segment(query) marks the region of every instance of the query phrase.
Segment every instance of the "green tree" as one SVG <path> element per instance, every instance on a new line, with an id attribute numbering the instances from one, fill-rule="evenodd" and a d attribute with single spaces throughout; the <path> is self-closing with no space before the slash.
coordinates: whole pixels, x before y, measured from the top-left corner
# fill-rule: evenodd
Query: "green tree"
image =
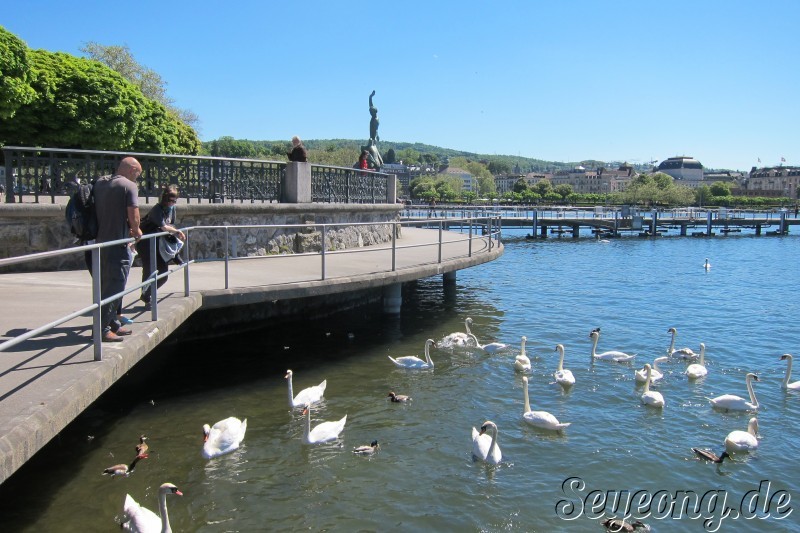
<path id="1" fill-rule="evenodd" d="M 515 192 L 522 194 L 526 192 L 529 188 L 527 184 L 523 178 L 519 178 L 514 184 L 512 189 L 514 193 Z"/>
<path id="2" fill-rule="evenodd" d="M 511 168 L 510 164 L 504 161 L 497 160 L 493 160 L 488 163 L 487 167 L 490 173 L 493 175 L 507 174 L 507 173 L 511 172 Z"/>
<path id="3" fill-rule="evenodd" d="M 542 179 L 531 187 L 534 192 L 544 199 L 552 190 L 552 185 L 550 181 L 546 179 Z"/>
<path id="4" fill-rule="evenodd" d="M 11 119 L 19 107 L 31 103 L 35 97 L 35 91 L 30 85 L 32 74 L 28 60 L 26 44 L 14 35 L 0 26 L 0 119 Z"/>
<path id="5" fill-rule="evenodd" d="M 158 73 L 147 67 L 142 65 L 135 60 L 128 46 L 108 45 L 103 45 L 90 41 L 79 49 L 91 59 L 102 63 L 120 74 L 126 79 L 140 89 L 145 96 L 160 103 L 177 116 L 183 122 L 193 127 L 197 127 L 199 120 L 198 116 L 190 110 L 178 108 L 174 100 L 168 96 L 166 91 L 167 83 Z"/>
<path id="6" fill-rule="evenodd" d="M 702 206 L 708 202 L 708 201 L 713 195 L 709 186 L 705 185 L 701 185 L 694 191 L 695 201 L 698 206 Z"/>
<path id="7" fill-rule="evenodd" d="M 396 154 L 394 149 L 390 148 L 386 153 L 386 155 L 384 158 L 384 163 L 389 164 L 394 164 L 396 161 Z"/>
<path id="8" fill-rule="evenodd" d="M 662 172 L 658 172 L 654 174 L 653 173 L 652 178 L 657 187 L 661 189 L 667 189 L 673 186 L 674 181 L 674 177 Z"/>
<path id="9" fill-rule="evenodd" d="M 568 184 L 561 184 L 553 188 L 553 192 L 561 196 L 562 199 L 566 200 L 573 192 L 573 187 Z"/>
<path id="10" fill-rule="evenodd" d="M 715 182 L 710 186 L 710 190 L 712 195 L 721 197 L 726 196 L 731 196 L 731 192 L 730 185 L 725 182 Z"/>

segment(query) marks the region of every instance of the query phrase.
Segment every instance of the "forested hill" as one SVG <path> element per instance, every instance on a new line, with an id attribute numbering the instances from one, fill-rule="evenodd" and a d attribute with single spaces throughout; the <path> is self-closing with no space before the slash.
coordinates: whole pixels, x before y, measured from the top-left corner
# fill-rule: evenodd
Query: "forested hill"
<path id="1" fill-rule="evenodd" d="M 572 168 L 579 164 L 587 168 L 594 168 L 600 166 L 613 167 L 622 162 L 606 162 L 591 160 L 572 162 L 557 162 L 511 155 L 481 154 L 447 148 L 420 143 L 381 141 L 379 147 L 386 163 L 391 162 L 392 151 L 395 161 L 407 163 L 431 163 L 440 164 L 450 158 L 459 157 L 486 163 L 495 162 L 497 167 L 513 170 L 518 166 L 521 172 L 545 172 Z M 217 140 L 202 142 L 203 152 L 209 155 L 225 157 L 257 158 L 283 160 L 291 147 L 289 140 L 257 140 L 235 139 L 231 137 L 222 137 Z M 349 166 L 356 162 L 363 140 L 339 139 L 309 139 L 303 141 L 309 152 L 309 160 L 313 163 Z"/>

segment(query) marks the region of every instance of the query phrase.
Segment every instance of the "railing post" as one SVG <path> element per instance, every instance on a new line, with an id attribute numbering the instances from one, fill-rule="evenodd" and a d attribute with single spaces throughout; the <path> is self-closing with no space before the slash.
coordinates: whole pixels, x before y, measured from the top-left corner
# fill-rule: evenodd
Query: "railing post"
<path id="1" fill-rule="evenodd" d="M 225 244 L 224 269 L 225 285 L 225 289 L 229 289 L 229 226 L 224 226 L 225 234 Z"/>
<path id="2" fill-rule="evenodd" d="M 149 261 L 151 270 L 150 279 L 150 285 L 148 289 L 150 291 L 151 313 L 151 320 L 156 321 L 158 318 L 157 306 L 158 308 L 157 282 L 156 277 L 158 276 L 157 261 L 156 253 L 157 255 L 159 253 L 157 245 L 157 238 L 150 238 L 148 242 L 150 253 Z"/>
<path id="3" fill-rule="evenodd" d="M 185 233 L 186 238 L 184 247 L 185 249 L 184 255 L 186 264 L 184 268 L 184 297 L 188 297 L 190 292 L 190 275 L 189 271 L 190 253 L 189 230 L 187 229 Z"/>
<path id="4" fill-rule="evenodd" d="M 469 229 L 468 250 L 468 257 L 472 257 L 473 234 L 473 218 L 469 218 Z"/>
<path id="5" fill-rule="evenodd" d="M 438 223 L 439 228 L 438 251 L 438 263 L 442 263 L 442 253 L 443 231 L 443 224 L 442 220 L 439 220 Z"/>
<path id="6" fill-rule="evenodd" d="M 392 272 L 396 272 L 396 241 L 399 222 L 395 222 L 392 226 Z"/>
<path id="7" fill-rule="evenodd" d="M 100 247 L 92 248 L 92 292 L 93 302 L 96 307 L 93 311 L 93 319 L 92 332 L 94 348 L 94 361 L 102 361 L 102 328 L 101 324 L 102 316 L 102 310 L 100 303 L 102 299 L 101 294 L 101 272 Z"/>
<path id="8" fill-rule="evenodd" d="M 321 279 L 324 280 L 326 279 L 326 231 L 327 229 L 325 224 L 322 225 L 321 234 Z"/>

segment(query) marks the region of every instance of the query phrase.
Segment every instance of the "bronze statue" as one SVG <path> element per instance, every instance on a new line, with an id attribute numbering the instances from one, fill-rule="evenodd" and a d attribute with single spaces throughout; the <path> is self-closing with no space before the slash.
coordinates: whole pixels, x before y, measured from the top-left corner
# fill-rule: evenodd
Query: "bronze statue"
<path id="1" fill-rule="evenodd" d="M 375 94 L 375 90 L 373 90 L 369 97 L 369 111 L 371 116 L 370 125 L 370 139 L 376 142 L 380 140 L 377 133 L 379 125 L 379 121 L 377 117 L 377 108 L 373 104 L 373 97 Z"/>

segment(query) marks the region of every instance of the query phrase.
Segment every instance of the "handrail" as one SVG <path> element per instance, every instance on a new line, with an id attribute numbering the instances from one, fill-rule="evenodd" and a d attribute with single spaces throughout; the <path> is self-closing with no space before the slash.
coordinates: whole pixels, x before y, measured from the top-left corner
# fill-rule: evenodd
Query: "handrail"
<path id="1" fill-rule="evenodd" d="M 442 250 L 443 244 L 442 221 L 438 222 L 439 229 L 437 242 L 412 245 L 398 246 L 397 237 L 400 227 L 423 224 L 428 221 L 398 221 L 320 224 L 272 224 L 232 226 L 226 225 L 211 226 L 207 225 L 190 226 L 181 229 L 186 235 L 185 247 L 188 255 L 192 233 L 207 230 L 225 230 L 224 271 L 224 285 L 227 290 L 230 285 L 230 275 L 229 264 L 231 260 L 253 259 L 230 257 L 229 232 L 233 229 L 297 229 L 320 228 L 323 240 L 320 253 L 264 255 L 258 259 L 274 259 L 307 255 L 319 255 L 321 259 L 320 270 L 320 280 L 326 280 L 327 256 L 332 255 L 360 253 L 384 249 L 391 250 L 390 272 L 395 272 L 397 267 L 396 259 L 399 250 L 434 245 L 438 247 L 438 262 L 442 263 Z M 128 286 L 122 291 L 103 299 L 100 292 L 101 283 L 100 252 L 102 248 L 124 244 L 129 245 L 135 241 L 129 238 L 13 257 L 0 260 L 0 268 L 7 266 L 33 262 L 60 256 L 92 251 L 92 304 L 0 343 L 0 353 L 17 345 L 87 313 L 92 312 L 92 335 L 95 362 L 102 360 L 102 337 L 100 312 L 103 305 L 119 300 L 129 293 L 149 287 L 151 294 L 151 320 L 158 320 L 157 281 L 179 270 L 184 269 L 184 296 L 188 296 L 190 291 L 190 264 L 208 261 L 188 260 L 183 264 L 160 275 L 155 267 L 156 238 L 169 235 L 166 231 L 142 236 L 141 240 L 150 242 L 151 276 L 143 282 Z M 333 227 L 380 226 L 392 225 L 392 236 L 388 246 L 366 249 L 359 248 L 329 251 L 324 244 L 328 229 Z M 451 219 L 446 222 L 462 222 L 462 228 L 468 223 L 469 231 L 467 239 L 454 239 L 447 243 L 469 240 L 468 256 L 472 257 L 472 242 L 475 238 L 489 240 L 489 250 L 493 249 L 495 239 L 500 242 L 500 222 L 498 218 L 492 225 L 492 218 L 477 218 Z M 484 227 L 485 235 L 478 236 L 472 229 L 476 226 Z"/>

